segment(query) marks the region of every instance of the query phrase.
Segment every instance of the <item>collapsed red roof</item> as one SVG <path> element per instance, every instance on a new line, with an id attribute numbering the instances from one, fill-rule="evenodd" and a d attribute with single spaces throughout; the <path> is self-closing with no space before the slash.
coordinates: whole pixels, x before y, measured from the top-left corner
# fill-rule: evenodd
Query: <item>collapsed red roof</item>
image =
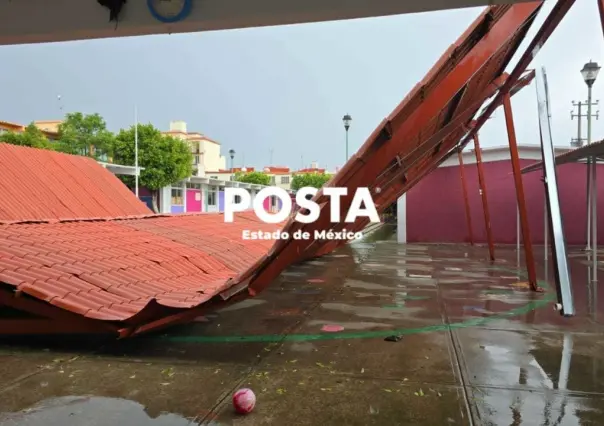
<path id="1" fill-rule="evenodd" d="M 34 149 L 0 143 L 0 191 L 3 199 L 0 203 L 0 222 L 11 222 L 45 220 L 55 220 L 75 218 L 109 218 L 148 215 L 153 214 L 145 204 L 133 196 L 132 192 L 114 175 L 106 171 L 91 158 L 61 154 L 56 152 Z"/>
<path id="2" fill-rule="evenodd" d="M 123 336 L 180 320 L 181 314 L 206 302 L 238 284 L 237 277 L 259 261 L 273 243 L 268 240 L 242 240 L 243 229 L 274 231 L 280 226 L 261 223 L 250 211 L 237 215 L 234 223 L 225 223 L 221 214 L 207 214 L 168 216 L 154 215 L 113 175 L 91 159 L 0 143 L 0 165 L 7 173 L 0 174 L 0 188 L 11 188 L 9 194 L 19 195 L 18 203 L 4 197 L 0 207 L 0 306 L 13 308 L 15 316 L 3 315 L 0 321 L 0 334 L 26 333 L 75 332 L 115 333 Z M 33 163 L 35 170 L 27 174 Z"/>
<path id="3" fill-rule="evenodd" d="M 368 187 L 379 211 L 383 211 L 437 166 L 456 146 L 471 127 L 472 120 L 484 102 L 496 93 L 508 78 L 504 72 L 544 2 L 539 1 L 519 4 L 490 6 L 475 20 L 461 37 L 444 53 L 422 81 L 417 84 L 390 116 L 382 122 L 359 150 L 331 180 L 327 185 L 333 187 L 346 187 L 349 193 L 340 200 L 342 214 L 346 213 L 358 188 Z M 346 241 L 313 240 L 281 241 L 277 242 L 259 268 L 248 272 L 251 293 L 255 294 L 265 288 L 283 269 L 296 260 L 323 255 L 335 249 Z M 345 223 L 343 219 L 337 224 L 330 223 L 330 199 L 320 191 L 314 199 L 321 207 L 320 219 L 310 224 L 301 224 L 290 219 L 283 230 L 292 233 L 300 229 L 313 235 L 316 230 L 361 231 L 368 223 L 368 219 L 360 218 L 354 223 Z"/>
<path id="4" fill-rule="evenodd" d="M 221 214 L 166 216 L 152 215 L 116 178 L 89 159 L 22 148 L 0 145 L 0 168 L 12 161 L 11 172 L 0 176 L 0 189 L 10 188 L 15 198 L 4 198 L 0 210 L 4 224 L 0 224 L 0 304 L 33 315 L 27 318 L 5 315 L 0 321 L 0 333 L 104 332 L 127 336 L 188 319 L 211 307 L 213 302 L 231 301 L 260 291 L 292 263 L 329 252 L 345 242 L 314 240 L 246 241 L 241 238 L 242 229 L 275 230 L 282 226 L 259 223 L 251 214 L 240 214 L 232 224 L 225 224 Z M 387 119 L 382 122 L 362 147 L 327 185 L 349 188 L 349 195 L 341 200 L 342 211 L 346 211 L 357 187 L 369 187 L 379 210 L 383 210 L 439 164 L 465 135 L 481 105 L 497 91 L 506 78 L 504 71 L 541 7 L 541 2 L 488 7 Z M 362 230 L 368 222 L 362 219 L 352 224 L 329 224 L 329 200 L 320 192 L 315 198 L 321 206 L 320 219 L 312 224 L 301 224 L 290 219 L 283 229 L 292 234 L 300 227 L 314 235 L 314 230 Z M 49 163 L 63 172 L 56 173 L 46 165 L 46 173 L 38 172 L 32 177 L 29 157 L 37 158 L 36 165 Z M 45 191 L 37 189 L 39 185 L 46 185 Z M 45 222 L 33 224 L 24 221 Z"/>

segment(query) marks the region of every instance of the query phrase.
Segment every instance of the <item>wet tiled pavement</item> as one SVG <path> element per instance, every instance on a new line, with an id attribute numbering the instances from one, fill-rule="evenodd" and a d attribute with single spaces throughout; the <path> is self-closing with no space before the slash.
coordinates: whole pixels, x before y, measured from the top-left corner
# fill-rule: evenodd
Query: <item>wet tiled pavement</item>
<path id="1" fill-rule="evenodd" d="M 82 426 L 288 425 L 604 425 L 604 384 L 598 378 L 604 370 L 604 346 L 601 308 L 593 290 L 588 286 L 583 254 L 573 250 L 571 267 L 578 316 L 566 320 L 553 310 L 554 296 L 551 283 L 544 294 L 531 293 L 513 248 L 497 248 L 497 262 L 489 264 L 485 247 L 406 245 L 379 239 L 348 246 L 329 256 L 290 268 L 265 292 L 257 297 L 161 334 L 119 342 L 76 339 L 28 344 L 12 341 L 0 345 L 0 425 Z M 229 400 L 234 389 L 250 386 L 259 398 L 255 411 L 247 416 L 235 416 Z M 539 269 L 543 283 L 552 274 L 540 262 Z"/>

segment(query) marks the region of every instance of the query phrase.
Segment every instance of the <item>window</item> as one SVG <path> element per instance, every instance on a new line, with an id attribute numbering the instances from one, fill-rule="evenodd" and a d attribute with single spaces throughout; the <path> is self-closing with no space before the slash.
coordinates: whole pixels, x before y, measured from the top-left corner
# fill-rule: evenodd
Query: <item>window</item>
<path id="1" fill-rule="evenodd" d="M 281 184 L 289 184 L 290 182 L 290 177 L 288 176 L 284 176 L 282 177 L 281 178 Z"/>
<path id="2" fill-rule="evenodd" d="M 184 205 L 183 200 L 182 188 L 174 188 L 174 186 L 171 190 L 171 204 L 174 205 Z"/>
<path id="3" fill-rule="evenodd" d="M 194 156 L 194 160 L 193 164 L 195 165 L 198 165 L 199 163 L 199 156 L 197 155 Z"/>
<path id="4" fill-rule="evenodd" d="M 238 204 L 239 203 L 241 203 L 242 199 L 241 201 L 241 196 L 237 195 L 235 195 L 234 198 L 234 202 Z"/>
<path id="5" fill-rule="evenodd" d="M 271 182 L 271 184 L 275 184 L 276 183 L 276 179 L 275 176 L 271 176 L 270 184 Z"/>
<path id="6" fill-rule="evenodd" d="M 217 181 L 218 177 L 219 176 L 210 176 L 210 179 L 216 179 Z"/>
<path id="7" fill-rule="evenodd" d="M 189 182 L 186 184 L 187 188 L 192 189 L 201 189 L 201 184 L 197 183 L 193 183 Z"/>
<path id="8" fill-rule="evenodd" d="M 207 192 L 207 205 L 210 206 L 215 206 L 216 204 L 216 191 L 215 187 L 209 187 L 208 191 Z"/>

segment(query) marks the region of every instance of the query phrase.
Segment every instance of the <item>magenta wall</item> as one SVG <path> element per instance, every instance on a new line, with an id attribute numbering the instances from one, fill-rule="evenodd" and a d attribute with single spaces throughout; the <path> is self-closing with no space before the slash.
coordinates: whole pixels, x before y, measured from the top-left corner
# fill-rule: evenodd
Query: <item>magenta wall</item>
<path id="1" fill-rule="evenodd" d="M 197 189 L 187 189 L 186 200 L 186 206 L 187 212 L 202 212 L 202 203 L 201 190 Z M 196 194 L 198 194 L 199 200 L 196 200 Z"/>
<path id="2" fill-rule="evenodd" d="M 446 167 L 438 169 L 417 184 L 407 195 L 407 242 L 431 242 L 456 243 L 469 241 L 459 167 Z M 510 160 L 484 163 L 485 177 L 494 242 L 502 244 L 516 244 L 516 195 Z M 566 242 L 573 245 L 585 244 L 586 208 L 586 166 L 582 164 L 566 164 L 558 167 L 558 180 Z M 536 244 L 542 244 L 544 239 L 544 185 L 541 179 L 542 172 L 538 171 L 523 175 L 524 186 L 532 241 Z M 464 166 L 472 218 L 474 242 L 486 243 L 486 237 L 476 164 Z M 598 166 L 598 223 L 601 224 L 604 217 L 604 166 Z M 598 240 L 604 242 L 604 226 L 598 226 Z M 534 163 L 534 160 L 521 160 L 521 167 Z"/>

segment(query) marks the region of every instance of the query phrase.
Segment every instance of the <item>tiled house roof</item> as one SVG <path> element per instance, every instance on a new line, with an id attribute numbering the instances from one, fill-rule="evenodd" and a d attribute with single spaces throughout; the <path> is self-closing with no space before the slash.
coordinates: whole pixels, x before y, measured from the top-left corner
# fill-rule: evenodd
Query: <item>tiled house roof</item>
<path id="1" fill-rule="evenodd" d="M 0 178 L 0 266 L 0 304 L 34 316 L 9 320 L 0 318 L 0 334 L 66 332 L 90 332 L 126 335 L 179 321 L 189 313 L 238 283 L 238 277 L 261 259 L 272 245 L 271 241 L 248 241 L 241 238 L 243 228 L 275 230 L 280 226 L 263 224 L 251 213 L 238 214 L 233 223 L 225 223 L 222 214 L 205 214 L 170 216 L 153 215 L 118 179 L 91 159 L 29 148 L 0 144 Z"/>
<path id="2" fill-rule="evenodd" d="M 125 185 L 113 174 L 101 167 L 91 158 L 63 154 L 55 152 L 0 143 L 0 192 L 2 196 L 0 202 L 0 223 L 30 221 L 91 218 L 107 218 L 148 215 L 153 214 L 143 202 L 139 201 Z"/>

